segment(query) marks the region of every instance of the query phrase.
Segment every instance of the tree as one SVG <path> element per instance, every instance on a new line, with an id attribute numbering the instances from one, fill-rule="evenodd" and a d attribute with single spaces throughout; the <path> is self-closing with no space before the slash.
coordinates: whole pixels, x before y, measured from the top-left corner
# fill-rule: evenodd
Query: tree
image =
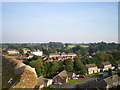
<path id="1" fill-rule="evenodd" d="M 67 43 L 65 43 L 65 47 L 68 47 L 70 45 Z"/>
<path id="2" fill-rule="evenodd" d="M 23 56 L 24 55 L 24 51 L 22 50 L 20 50 L 20 54 Z"/>
<path id="3" fill-rule="evenodd" d="M 96 54 L 96 58 L 97 56 L 99 60 L 105 61 L 109 60 L 109 55 L 105 52 L 97 52 Z"/>
<path id="4" fill-rule="evenodd" d="M 59 68 L 59 64 L 57 62 L 53 62 L 52 65 L 51 70 L 51 74 L 55 74 Z"/>
<path id="5" fill-rule="evenodd" d="M 32 60 L 37 60 L 38 58 L 37 54 L 36 56 L 35 54 L 32 58 Z"/>
<path id="6" fill-rule="evenodd" d="M 120 69 L 117 73 L 117 74 L 120 78 Z"/>
<path id="7" fill-rule="evenodd" d="M 46 74 L 45 73 L 43 63 L 41 59 L 37 59 L 39 60 L 36 60 L 29 62 L 29 65 L 35 68 L 36 72 L 38 76 L 42 76 Z"/>
<path id="8" fill-rule="evenodd" d="M 8 55 L 8 54 L 7 50 L 4 50 L 3 52 L 2 50 L 2 54 L 7 55 Z"/>
<path id="9" fill-rule="evenodd" d="M 81 74 L 86 75 L 87 71 L 86 70 L 82 68 L 80 72 Z"/>
<path id="10" fill-rule="evenodd" d="M 45 77 L 48 76 L 49 78 L 50 74 L 50 73 L 52 65 L 51 63 L 53 62 L 45 62 L 43 63 L 44 67 L 44 70 L 46 74 Z"/>
<path id="11" fill-rule="evenodd" d="M 65 62 L 66 68 L 65 66 L 66 71 L 71 72 L 75 71 L 73 69 L 73 63 L 72 59 L 66 59 Z"/>
<path id="12" fill-rule="evenodd" d="M 97 46 L 92 44 L 90 44 L 88 50 L 90 55 L 91 55 L 97 51 Z"/>
<path id="13" fill-rule="evenodd" d="M 78 74 L 81 69 L 82 69 L 83 65 L 81 62 L 82 61 L 78 58 L 80 57 L 75 57 L 74 60 L 74 69 Z"/>
<path id="14" fill-rule="evenodd" d="M 109 67 L 108 74 L 108 76 L 112 76 L 112 71 Z"/>
<path id="15" fill-rule="evenodd" d="M 87 49 L 78 45 L 78 46 L 71 48 L 73 49 L 73 53 L 74 51 L 79 57 L 79 55 L 83 56 L 87 54 Z"/>

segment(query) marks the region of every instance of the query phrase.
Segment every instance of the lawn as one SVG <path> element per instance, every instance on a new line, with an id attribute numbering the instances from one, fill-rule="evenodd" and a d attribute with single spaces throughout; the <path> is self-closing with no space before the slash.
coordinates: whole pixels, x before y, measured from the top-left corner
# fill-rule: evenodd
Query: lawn
<path id="1" fill-rule="evenodd" d="M 89 77 L 98 76 L 100 73 L 96 73 L 87 75 L 85 76 Z"/>
<path id="2" fill-rule="evenodd" d="M 87 45 L 81 45 L 79 46 L 86 48 L 90 46 Z M 67 47 L 71 48 L 75 47 L 75 45 L 70 45 Z"/>
<path id="3" fill-rule="evenodd" d="M 79 46 L 86 48 L 90 46 L 87 45 L 81 45 Z"/>
<path id="4" fill-rule="evenodd" d="M 70 45 L 67 47 L 71 48 L 75 47 L 75 45 Z"/>
<path id="5" fill-rule="evenodd" d="M 69 78 L 68 83 L 71 84 L 82 81 L 86 79 L 87 78 L 83 78 L 79 79 L 70 79 Z"/>

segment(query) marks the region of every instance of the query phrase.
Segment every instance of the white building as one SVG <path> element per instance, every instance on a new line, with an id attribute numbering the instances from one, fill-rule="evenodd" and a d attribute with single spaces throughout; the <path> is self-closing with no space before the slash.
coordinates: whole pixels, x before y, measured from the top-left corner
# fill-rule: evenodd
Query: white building
<path id="1" fill-rule="evenodd" d="M 43 55 L 43 51 L 37 50 L 32 52 L 31 53 L 31 54 L 39 56 L 42 56 Z"/>

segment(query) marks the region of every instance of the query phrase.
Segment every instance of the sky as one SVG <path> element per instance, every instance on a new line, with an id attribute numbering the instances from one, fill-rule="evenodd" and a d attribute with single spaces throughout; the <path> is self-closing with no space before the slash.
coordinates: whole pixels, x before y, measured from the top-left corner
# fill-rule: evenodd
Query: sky
<path id="1" fill-rule="evenodd" d="M 61 42 L 66 43 L 64 42 L 76 43 L 97 42 L 103 41 L 108 42 L 118 42 L 118 3 L 116 2 L 3 2 L 2 5 L 2 42 L 5 43 L 34 43 L 55 42 Z"/>

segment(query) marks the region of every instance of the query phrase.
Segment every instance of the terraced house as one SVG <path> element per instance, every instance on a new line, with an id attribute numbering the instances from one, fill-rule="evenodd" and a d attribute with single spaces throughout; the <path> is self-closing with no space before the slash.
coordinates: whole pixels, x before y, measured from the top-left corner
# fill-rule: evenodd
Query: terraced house
<path id="1" fill-rule="evenodd" d="M 10 49 L 6 52 L 8 52 L 8 54 L 19 54 L 19 51 L 15 49 Z"/>
<path id="2" fill-rule="evenodd" d="M 116 69 L 120 69 L 120 61 L 115 61 L 115 62 L 111 64 L 116 67 L 114 68 Z"/>
<path id="3" fill-rule="evenodd" d="M 112 64 L 109 62 L 103 62 L 97 66 L 99 67 L 101 71 L 108 71 L 109 68 L 112 69 Z"/>
<path id="4" fill-rule="evenodd" d="M 100 72 L 100 69 L 98 69 L 97 65 L 93 64 L 88 64 L 84 66 L 84 70 L 85 68 L 87 70 L 87 74 L 91 74 L 95 73 Z"/>

